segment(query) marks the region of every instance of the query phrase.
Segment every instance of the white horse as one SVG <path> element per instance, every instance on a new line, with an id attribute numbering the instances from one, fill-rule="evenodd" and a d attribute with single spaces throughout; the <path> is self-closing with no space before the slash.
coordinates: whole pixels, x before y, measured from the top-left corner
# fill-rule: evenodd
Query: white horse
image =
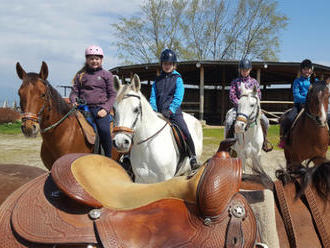
<path id="1" fill-rule="evenodd" d="M 130 149 L 130 159 L 136 182 L 153 183 L 163 181 L 191 170 L 188 157 L 184 159 L 179 170 L 177 168 L 180 156 L 170 126 L 154 112 L 151 106 L 140 90 L 141 86 L 139 77 L 135 74 L 130 85 L 122 85 L 118 77 L 114 76 L 114 84 L 117 91 L 117 97 L 114 105 L 115 117 L 115 124 L 113 142 L 116 149 L 121 152 L 128 152 Z M 201 157 L 202 147 L 203 138 L 202 127 L 199 121 L 189 114 L 183 113 L 183 116 L 190 132 L 195 145 L 197 159 Z"/>
<path id="2" fill-rule="evenodd" d="M 248 158 L 252 159 L 252 166 L 261 166 L 261 152 L 264 139 L 263 134 L 262 128 L 260 123 L 261 111 L 260 104 L 260 100 L 258 96 L 256 88 L 252 89 L 246 89 L 243 84 L 241 87 L 242 94 L 238 102 L 237 114 L 235 126 L 235 132 L 234 137 L 238 139 L 231 149 L 236 151 L 238 157 L 242 159 L 243 170 L 245 170 L 245 165 Z"/>

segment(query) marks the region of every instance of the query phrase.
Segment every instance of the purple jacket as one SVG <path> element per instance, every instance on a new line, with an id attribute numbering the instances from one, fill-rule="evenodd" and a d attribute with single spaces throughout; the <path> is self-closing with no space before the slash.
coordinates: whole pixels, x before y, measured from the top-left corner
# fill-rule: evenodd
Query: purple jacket
<path id="1" fill-rule="evenodd" d="M 255 87 L 256 85 L 259 98 L 261 101 L 261 93 L 259 84 L 257 80 L 249 76 L 245 78 L 241 77 L 234 79 L 231 83 L 230 91 L 229 93 L 229 97 L 231 101 L 235 107 L 238 105 L 238 101 L 241 95 L 241 91 L 240 87 L 242 84 L 243 83 L 246 89 L 253 89 L 254 85 Z"/>
<path id="2" fill-rule="evenodd" d="M 106 70 L 103 69 L 95 71 L 88 71 L 79 73 L 75 76 L 73 84 L 73 88 L 70 94 L 70 102 L 75 103 L 77 98 L 84 99 L 87 103 L 89 105 L 99 106 L 104 109 L 109 113 L 112 107 L 115 100 L 116 95 L 116 91 L 114 90 L 113 83 L 113 77 L 112 73 Z"/>

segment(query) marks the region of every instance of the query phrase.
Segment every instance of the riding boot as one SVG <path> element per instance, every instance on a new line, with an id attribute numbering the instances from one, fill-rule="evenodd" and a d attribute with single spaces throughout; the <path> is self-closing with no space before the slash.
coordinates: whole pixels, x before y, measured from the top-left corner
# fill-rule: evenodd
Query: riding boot
<path id="1" fill-rule="evenodd" d="M 273 150 L 273 146 L 267 139 L 267 135 L 268 131 L 266 126 L 265 124 L 261 119 L 260 123 L 262 128 L 264 139 L 262 148 L 265 152 L 269 152 Z"/>
<path id="2" fill-rule="evenodd" d="M 190 158 L 190 165 L 192 170 L 198 169 L 200 166 L 200 164 L 198 164 L 196 156 L 195 147 L 192 139 L 191 136 L 186 138 L 188 139 L 186 140 L 188 147 L 187 146 L 188 150 L 188 154 Z"/>

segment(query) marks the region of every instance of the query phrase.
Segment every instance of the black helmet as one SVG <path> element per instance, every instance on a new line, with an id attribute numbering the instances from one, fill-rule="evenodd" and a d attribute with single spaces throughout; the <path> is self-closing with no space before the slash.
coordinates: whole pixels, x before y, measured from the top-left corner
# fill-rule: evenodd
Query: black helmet
<path id="1" fill-rule="evenodd" d="M 164 62 L 171 62 L 175 63 L 177 62 L 177 58 L 175 52 L 169 49 L 164 49 L 166 50 L 163 50 L 160 57 L 160 61 L 161 63 Z"/>
<path id="2" fill-rule="evenodd" d="M 313 65 L 311 61 L 312 60 L 306 59 L 302 61 L 300 65 L 300 68 L 303 69 L 304 68 L 313 69 Z"/>
<path id="3" fill-rule="evenodd" d="M 239 65 L 239 69 L 250 69 L 252 68 L 252 64 L 250 60 L 245 58 L 241 60 L 240 59 Z"/>

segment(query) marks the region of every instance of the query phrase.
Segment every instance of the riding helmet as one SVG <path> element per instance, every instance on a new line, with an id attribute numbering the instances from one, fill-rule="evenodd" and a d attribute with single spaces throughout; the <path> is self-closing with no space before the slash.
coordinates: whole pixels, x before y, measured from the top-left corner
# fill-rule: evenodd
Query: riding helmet
<path id="1" fill-rule="evenodd" d="M 241 60 L 240 59 L 239 65 L 239 69 L 250 69 L 252 68 L 252 64 L 250 60 L 245 58 Z"/>
<path id="2" fill-rule="evenodd" d="M 103 58 L 104 56 L 104 55 L 103 51 L 101 47 L 94 45 L 93 45 L 89 46 L 89 47 L 85 49 L 85 56 L 94 55 L 95 55 L 99 56 Z"/>
<path id="3" fill-rule="evenodd" d="M 306 59 L 302 61 L 300 65 L 300 68 L 303 69 L 304 68 L 313 69 L 313 65 L 311 61 L 312 60 Z"/>
<path id="4" fill-rule="evenodd" d="M 171 62 L 175 63 L 177 62 L 177 58 L 175 52 L 170 49 L 167 49 L 163 50 L 160 57 L 160 61 L 161 63 L 164 62 Z"/>

